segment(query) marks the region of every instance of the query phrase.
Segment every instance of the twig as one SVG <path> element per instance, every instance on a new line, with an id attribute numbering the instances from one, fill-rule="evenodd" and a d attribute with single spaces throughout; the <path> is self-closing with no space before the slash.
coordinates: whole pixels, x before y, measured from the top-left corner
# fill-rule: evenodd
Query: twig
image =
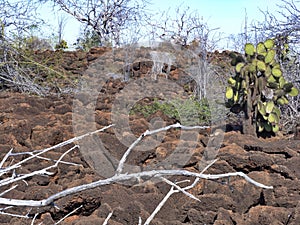
<path id="1" fill-rule="evenodd" d="M 155 209 L 152 213 L 147 219 L 144 224 L 145 225 L 149 225 L 151 221 L 152 221 L 155 216 L 160 210 L 169 198 L 174 192 L 174 186 L 171 186 L 171 188 L 169 192 L 167 193 L 163 199 Z"/>
<path id="2" fill-rule="evenodd" d="M 53 173 L 51 172 L 46 171 L 48 170 L 57 167 L 58 164 L 63 157 L 71 151 L 78 147 L 78 145 L 75 145 L 70 149 L 64 153 L 63 153 L 59 159 L 55 164 L 48 167 L 44 168 L 40 170 L 35 171 L 28 174 L 26 174 L 16 177 L 13 176 L 9 178 L 5 179 L 4 179 L 0 182 L 0 186 L 3 186 L 8 184 L 13 183 L 17 181 L 27 179 L 25 178 L 31 177 L 35 175 L 53 175 Z"/>
<path id="3" fill-rule="evenodd" d="M 78 207 L 69 213 L 57 222 L 54 224 L 56 225 L 60 223 L 72 214 L 76 212 L 78 210 L 84 206 L 82 205 Z"/>
<path id="4" fill-rule="evenodd" d="M 177 190 L 172 191 L 175 193 L 177 192 L 181 192 L 187 196 L 197 201 L 201 202 L 200 200 L 191 194 L 187 192 L 185 188 L 181 188 L 181 187 L 177 185 L 177 183 L 172 182 L 169 180 L 165 178 L 161 178 L 163 179 L 163 181 L 177 189 Z"/>
<path id="5" fill-rule="evenodd" d="M 103 131 L 110 128 L 111 127 L 115 125 L 113 124 L 108 126 L 107 126 L 95 131 L 90 132 L 77 137 L 72 138 L 66 141 L 62 142 L 58 144 L 45 149 L 36 154 L 29 157 L 15 164 L 14 165 L 4 169 L 0 172 L 4 173 L 11 170 L 16 168 L 25 162 L 26 162 L 38 156 L 51 150 L 65 146 L 74 142 L 82 139 L 86 137 Z"/>
<path id="6" fill-rule="evenodd" d="M 196 187 L 194 186 L 199 182 L 200 178 L 198 176 L 193 183 L 189 186 L 185 187 L 184 190 L 194 188 L 192 187 Z M 200 173 L 201 174 L 202 174 L 215 163 L 218 159 L 215 159 L 207 165 Z"/>
<path id="7" fill-rule="evenodd" d="M 11 153 L 10 156 L 14 156 L 27 155 L 34 155 L 34 154 L 36 151 L 32 152 L 25 152 L 15 153 Z M 45 160 L 48 161 L 57 162 L 57 160 L 54 160 L 46 157 L 36 156 L 37 159 Z M 63 164 L 75 166 L 80 166 L 80 164 L 78 164 L 70 162 L 60 161 L 60 164 Z"/>
<path id="8" fill-rule="evenodd" d="M 11 148 L 9 152 L 4 156 L 0 164 L 0 168 L 2 168 L 5 162 L 10 155 L 13 150 L 13 148 Z"/>
<path id="9" fill-rule="evenodd" d="M 35 220 L 38 215 L 38 213 L 36 213 L 33 218 L 31 224 L 32 225 L 34 225 Z"/>
<path id="10" fill-rule="evenodd" d="M 182 188 L 177 185 L 179 182 L 176 184 L 164 178 L 162 178 L 165 182 L 171 185 L 171 188 L 169 192 L 168 193 L 158 205 L 152 213 L 147 219 L 144 225 L 149 225 L 150 223 L 158 212 L 160 211 L 163 206 L 171 196 L 172 195 L 175 193 L 181 192 L 188 196 L 189 197 L 197 201 L 201 201 L 193 195 L 187 192 L 186 190 L 193 188 L 198 182 L 200 178 L 197 177 L 193 183 L 192 185 Z M 202 174 L 211 166 L 218 160 L 216 159 L 214 160 L 202 170 L 200 174 Z M 174 191 L 174 187 L 178 189 Z"/>
<path id="11" fill-rule="evenodd" d="M 142 225 L 142 219 L 139 215 L 139 220 L 138 225 Z"/>
<path id="12" fill-rule="evenodd" d="M 9 213 L 1 211 L 0 210 L 0 215 L 5 215 L 14 217 L 23 218 L 29 219 L 30 217 L 27 215 L 23 216 L 25 215 L 13 214 L 15 213 Z"/>
<path id="13" fill-rule="evenodd" d="M 113 212 L 114 211 L 110 212 L 103 223 L 103 225 L 107 225 L 107 224 L 109 220 L 113 214 Z"/>
<path id="14" fill-rule="evenodd" d="M 0 196 L 2 196 L 12 190 L 16 188 L 18 185 L 15 185 L 10 188 L 4 191 L 0 194 Z"/>

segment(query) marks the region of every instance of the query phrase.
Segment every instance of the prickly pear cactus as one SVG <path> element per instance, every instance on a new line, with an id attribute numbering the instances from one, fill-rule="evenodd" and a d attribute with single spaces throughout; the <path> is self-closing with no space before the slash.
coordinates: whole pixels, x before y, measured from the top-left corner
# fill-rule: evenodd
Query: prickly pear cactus
<path id="1" fill-rule="evenodd" d="M 278 106 L 280 105 L 289 104 L 288 96 L 297 96 L 299 92 L 292 83 L 286 81 L 282 74 L 281 66 L 277 61 L 275 44 L 273 39 L 269 39 L 264 42 L 259 42 L 256 47 L 248 42 L 245 46 L 245 56 L 238 56 L 233 53 L 229 55 L 232 58 L 231 65 L 235 67 L 235 76 L 229 78 L 225 96 L 227 100 L 226 106 L 232 109 L 239 107 L 245 112 L 245 122 L 243 125 L 244 133 L 254 135 L 263 133 L 275 134 L 279 129 L 279 121 L 281 114 L 281 112 Z M 251 126 L 253 129 L 244 128 Z"/>

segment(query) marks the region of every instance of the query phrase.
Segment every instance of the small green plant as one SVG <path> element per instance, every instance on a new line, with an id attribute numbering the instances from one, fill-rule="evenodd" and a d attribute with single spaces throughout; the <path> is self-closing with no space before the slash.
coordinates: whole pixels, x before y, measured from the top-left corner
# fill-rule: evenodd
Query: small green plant
<path id="1" fill-rule="evenodd" d="M 259 135 L 269 136 L 275 134 L 279 129 L 279 121 L 281 114 L 281 112 L 278 106 L 288 104 L 288 96 L 294 97 L 298 95 L 299 91 L 292 83 L 286 81 L 282 74 L 281 66 L 277 60 L 276 46 L 274 40 L 275 39 L 269 39 L 264 42 L 259 42 L 256 47 L 248 42 L 245 46 L 245 56 L 237 55 L 233 53 L 230 55 L 232 59 L 231 65 L 235 67 L 235 76 L 229 78 L 225 93 L 227 101 L 225 105 L 235 112 L 244 111 L 245 119 L 243 126 L 243 132 L 254 136 Z M 282 54 L 286 54 L 288 46 L 285 45 L 281 53 Z"/>
<path id="2" fill-rule="evenodd" d="M 198 124 L 208 124 L 210 120 L 210 111 L 207 100 L 204 99 L 200 101 L 196 101 L 196 100 L 192 98 L 186 99 L 176 99 L 168 102 L 164 101 L 161 101 L 156 98 L 155 97 L 152 103 L 147 105 L 139 103 L 135 105 L 131 110 L 130 114 L 140 114 L 146 118 L 154 114 L 159 111 L 163 112 L 167 117 L 175 119 L 186 125 L 196 125 L 195 122 Z"/>
<path id="3" fill-rule="evenodd" d="M 66 41 L 65 40 L 61 40 L 58 44 L 55 45 L 55 50 L 61 50 L 69 48 L 68 47 L 68 45 Z"/>

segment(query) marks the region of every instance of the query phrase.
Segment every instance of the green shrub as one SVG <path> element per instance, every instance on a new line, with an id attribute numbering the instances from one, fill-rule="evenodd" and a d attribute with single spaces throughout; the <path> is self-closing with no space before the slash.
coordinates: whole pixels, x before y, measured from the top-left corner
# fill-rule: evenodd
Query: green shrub
<path id="1" fill-rule="evenodd" d="M 192 98 L 186 99 L 180 99 L 172 100 L 168 102 L 164 101 L 161 101 L 155 98 L 151 104 L 145 104 L 139 103 L 135 105 L 131 110 L 130 114 L 139 114 L 147 118 L 152 115 L 159 111 L 160 111 L 170 118 L 176 119 L 176 120 L 181 122 L 181 124 L 185 125 L 189 125 L 208 124 L 210 120 L 210 112 L 207 100 L 205 99 L 199 102 Z"/>

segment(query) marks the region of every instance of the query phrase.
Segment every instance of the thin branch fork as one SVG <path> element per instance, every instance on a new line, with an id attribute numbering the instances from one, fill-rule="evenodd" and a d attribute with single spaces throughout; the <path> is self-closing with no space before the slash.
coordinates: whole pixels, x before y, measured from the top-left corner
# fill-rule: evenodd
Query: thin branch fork
<path id="1" fill-rule="evenodd" d="M 103 131 L 110 128 L 111 127 L 115 125 L 113 124 L 108 126 L 107 126 L 95 131 L 87 133 L 77 137 L 72 138 L 68 140 L 40 151 L 36 154 L 34 154 L 27 158 L 11 166 L 0 170 L 0 176 L 7 172 L 17 168 L 22 164 L 45 153 L 51 150 L 65 146 L 74 142 L 82 139 L 86 137 Z M 3 165 L 3 162 L 1 162 L 1 165 Z M 3 182 L 0 182 L 0 186 L 1 184 Z"/>
<path id="2" fill-rule="evenodd" d="M 53 175 L 53 173 L 48 171 L 49 170 L 53 168 L 56 168 L 63 158 L 66 155 L 71 151 L 80 146 L 76 145 L 75 146 L 71 148 L 63 154 L 61 156 L 56 162 L 55 164 L 43 169 L 32 172 L 28 174 L 23 175 L 16 177 L 12 177 L 5 179 L 2 180 L 0 184 L 0 186 L 9 185 L 7 184 L 13 183 L 20 180 L 23 180 L 30 177 L 37 175 Z"/>

